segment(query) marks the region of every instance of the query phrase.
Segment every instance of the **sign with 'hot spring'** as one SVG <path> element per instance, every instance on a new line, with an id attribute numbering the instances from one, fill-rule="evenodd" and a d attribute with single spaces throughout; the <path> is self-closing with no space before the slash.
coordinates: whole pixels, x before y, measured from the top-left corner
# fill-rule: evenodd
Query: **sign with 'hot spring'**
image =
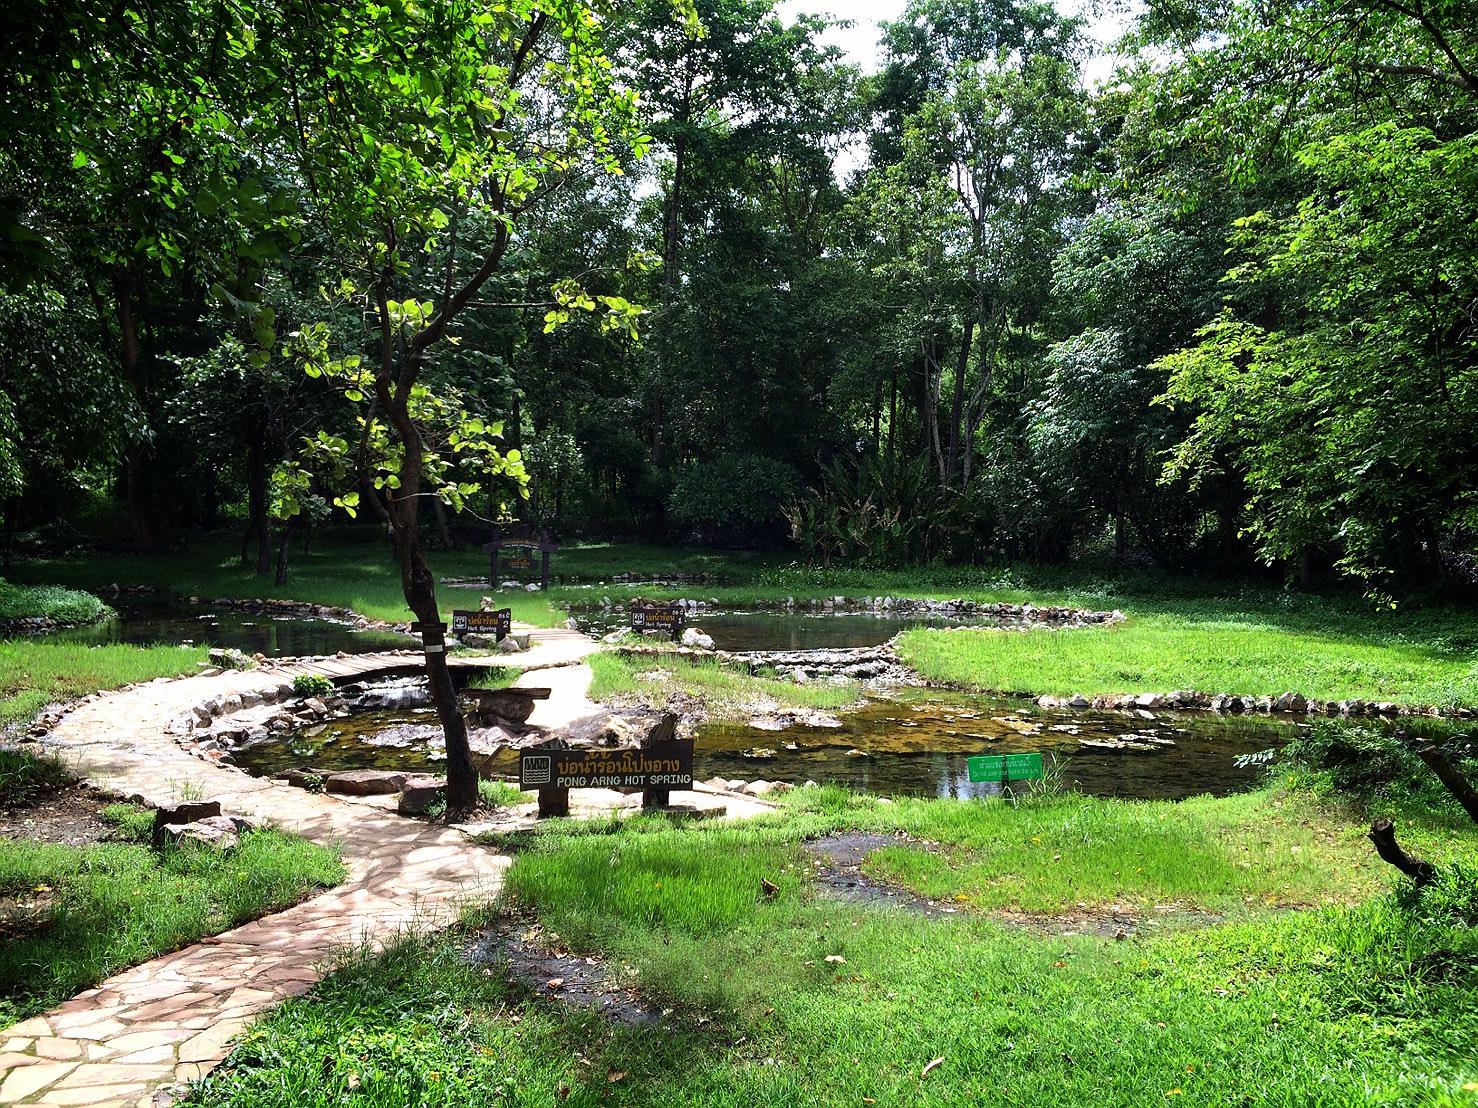
<path id="1" fill-rule="evenodd" d="M 618 788 L 665 789 L 689 789 L 693 782 L 693 743 L 691 739 L 658 743 L 642 748 L 579 750 L 530 750 L 520 753 L 520 789 Z"/>

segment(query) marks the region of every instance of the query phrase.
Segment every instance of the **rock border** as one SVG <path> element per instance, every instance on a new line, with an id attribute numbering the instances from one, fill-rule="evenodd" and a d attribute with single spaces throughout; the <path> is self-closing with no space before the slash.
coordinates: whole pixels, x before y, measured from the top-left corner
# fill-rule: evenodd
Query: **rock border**
<path id="1" fill-rule="evenodd" d="M 983 690 L 984 695 L 1033 699 L 1038 706 L 1051 709 L 1207 710 L 1225 715 L 1247 714 L 1387 718 L 1398 717 L 1473 718 L 1476 711 L 1467 707 L 1443 708 L 1437 706 L 1405 705 L 1389 701 L 1367 701 L 1359 699 L 1323 700 L 1308 698 L 1297 692 L 1286 692 L 1278 696 L 1248 696 L 1227 693 L 1211 694 L 1188 690 L 1160 693 L 1101 694 L 1090 697 L 1080 693 L 1067 696 Z"/>

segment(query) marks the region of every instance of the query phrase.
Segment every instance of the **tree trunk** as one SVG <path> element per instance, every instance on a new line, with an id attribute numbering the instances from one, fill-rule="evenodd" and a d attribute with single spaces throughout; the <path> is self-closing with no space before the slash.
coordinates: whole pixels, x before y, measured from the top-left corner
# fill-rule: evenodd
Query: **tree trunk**
<path id="1" fill-rule="evenodd" d="M 432 496 L 431 501 L 431 507 L 439 541 L 443 549 L 450 550 L 454 544 L 445 507 L 439 497 Z"/>
<path id="2" fill-rule="evenodd" d="M 434 628 L 422 631 L 428 686 L 446 739 L 447 806 L 450 811 L 465 812 L 476 808 L 479 796 L 477 771 L 472 761 L 465 720 L 461 710 L 446 658 L 444 635 Z M 403 589 L 408 605 L 423 625 L 438 625 L 440 621 L 433 576 L 422 555 L 412 502 L 410 512 L 398 511 L 393 516 L 400 525 L 396 532 L 396 552 L 402 568 Z"/>
<path id="3" fill-rule="evenodd" d="M 276 566 L 275 581 L 276 585 L 285 585 L 288 581 L 289 551 L 289 543 L 291 531 L 289 527 L 284 526 L 279 539 Z"/>
<path id="4" fill-rule="evenodd" d="M 137 551 L 151 551 L 157 547 L 157 534 L 148 484 L 146 447 L 142 441 L 132 441 L 124 449 L 124 486 L 133 544 Z M 136 307 L 127 275 L 120 274 L 115 277 L 116 312 L 120 338 L 120 359 L 122 376 L 133 392 L 141 410 L 146 410 Z"/>
<path id="5" fill-rule="evenodd" d="M 1408 855 L 1395 838 L 1395 824 L 1391 820 L 1382 818 L 1374 821 L 1368 836 L 1374 846 L 1379 857 L 1413 879 L 1418 889 L 1423 888 L 1437 876 L 1436 867 L 1429 862 Z"/>
<path id="6" fill-rule="evenodd" d="M 952 479 L 962 472 L 960 452 L 962 444 L 964 415 L 963 410 L 965 383 L 974 329 L 974 319 L 967 319 L 957 361 L 952 399 L 948 444 L 947 475 Z M 965 442 L 965 449 L 969 448 Z"/>
<path id="7" fill-rule="evenodd" d="M 1416 749 L 1417 755 L 1434 773 L 1451 794 L 1456 798 L 1474 822 L 1478 824 L 1478 793 L 1468 781 L 1462 771 L 1436 745 L 1426 744 Z"/>
<path id="8" fill-rule="evenodd" d="M 249 533 L 256 537 L 256 576 L 265 578 L 272 570 L 271 540 L 267 500 L 267 477 L 265 455 L 262 443 L 253 436 L 254 441 L 248 443 L 248 493 Z"/>

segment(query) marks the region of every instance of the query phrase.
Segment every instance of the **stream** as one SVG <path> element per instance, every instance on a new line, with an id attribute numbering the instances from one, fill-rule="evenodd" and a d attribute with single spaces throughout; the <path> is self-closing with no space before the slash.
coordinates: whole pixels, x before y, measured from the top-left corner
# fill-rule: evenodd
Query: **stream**
<path id="1" fill-rule="evenodd" d="M 1204 793 L 1220 795 L 1255 786 L 1265 772 L 1255 765 L 1237 765 L 1238 756 L 1281 746 L 1299 723 L 1204 712 L 1077 711 L 1039 708 L 1032 702 L 916 688 L 868 698 L 861 708 L 834 716 L 840 727 L 801 725 L 778 731 L 746 724 L 712 722 L 701 725 L 694 736 L 696 777 L 829 783 L 885 795 L 967 797 L 994 794 L 997 784 L 968 782 L 966 760 L 970 755 L 1041 751 L 1064 787 L 1099 796 L 1177 799 Z M 441 771 L 444 755 L 439 724 L 430 708 L 401 706 L 370 710 L 234 751 L 233 762 L 255 775 L 269 775 L 293 768 L 335 770 L 365 768 Z M 479 770 L 489 776 L 515 776 L 518 756 L 498 729 L 472 730 L 471 737 Z M 1147 749 L 1114 751 L 1082 746 L 1082 742 L 1127 741 Z"/>
<path id="2" fill-rule="evenodd" d="M 64 629 L 44 636 L 49 641 L 93 644 L 126 643 L 139 645 L 184 644 L 235 648 L 245 653 L 281 657 L 359 653 L 402 648 L 415 643 L 406 636 L 379 630 L 359 630 L 337 620 L 191 604 L 181 599 L 156 596 L 123 596 L 109 602 L 116 614 L 100 623 Z"/>

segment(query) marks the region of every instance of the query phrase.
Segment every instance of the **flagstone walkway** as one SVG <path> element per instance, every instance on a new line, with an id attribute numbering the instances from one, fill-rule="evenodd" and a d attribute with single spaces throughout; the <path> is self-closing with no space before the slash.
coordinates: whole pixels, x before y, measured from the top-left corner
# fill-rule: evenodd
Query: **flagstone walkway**
<path id="1" fill-rule="evenodd" d="M 349 872 L 344 884 L 297 906 L 116 975 L 54 1009 L 0 1032 L 0 1105 L 152 1105 L 169 1102 L 182 1085 L 205 1074 L 226 1056 L 234 1039 L 255 1016 L 314 985 L 338 950 L 352 943 L 385 941 L 403 930 L 449 924 L 463 901 L 495 894 L 509 860 L 473 843 L 460 832 L 399 817 L 373 805 L 309 793 L 193 757 L 164 733 L 164 726 L 203 700 L 275 687 L 298 672 L 323 672 L 331 661 L 147 683 L 95 699 L 66 715 L 48 741 L 78 775 L 100 787 L 155 805 L 172 805 L 187 796 L 219 800 L 225 813 L 274 824 L 320 843 L 339 845 Z M 501 663 L 548 670 L 538 676 L 555 690 L 530 721 L 556 726 L 588 712 L 589 668 L 579 664 L 597 645 L 572 631 L 543 631 L 531 651 L 496 659 Z M 340 661 L 339 666 L 362 674 L 367 657 Z"/>

